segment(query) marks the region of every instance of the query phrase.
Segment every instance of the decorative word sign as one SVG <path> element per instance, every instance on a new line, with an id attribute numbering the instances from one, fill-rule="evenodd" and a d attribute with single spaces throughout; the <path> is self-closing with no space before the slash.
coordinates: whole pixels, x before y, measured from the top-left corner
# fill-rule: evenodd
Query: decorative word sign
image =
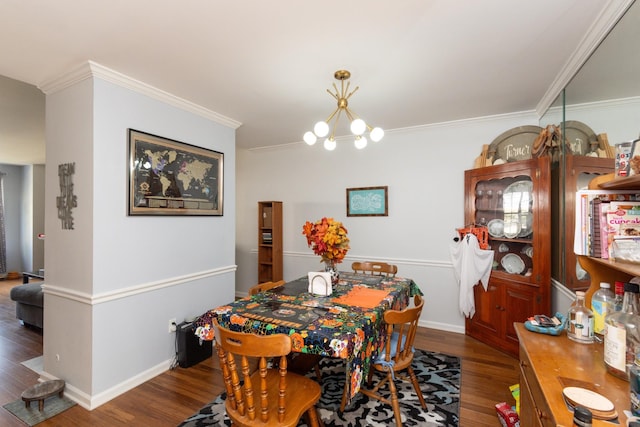
<path id="1" fill-rule="evenodd" d="M 532 149 L 533 143 L 544 128 L 537 126 L 521 126 L 509 130 L 499 135 L 490 145 L 488 151 L 488 157 L 492 158 L 494 162 L 499 159 L 504 163 L 532 159 Z"/>
<path id="2" fill-rule="evenodd" d="M 73 182 L 72 177 L 75 172 L 75 163 L 67 163 L 58 165 L 58 171 L 60 190 L 60 196 L 56 198 L 56 204 L 58 211 L 58 217 L 62 223 L 62 229 L 74 229 L 73 223 L 72 208 L 77 207 L 77 197 L 73 193 Z"/>
<path id="3" fill-rule="evenodd" d="M 523 143 L 522 145 L 508 144 L 501 148 L 503 149 L 502 154 L 503 158 L 508 162 L 516 160 L 524 160 L 532 158 L 531 149 L 531 145 L 528 143 Z"/>

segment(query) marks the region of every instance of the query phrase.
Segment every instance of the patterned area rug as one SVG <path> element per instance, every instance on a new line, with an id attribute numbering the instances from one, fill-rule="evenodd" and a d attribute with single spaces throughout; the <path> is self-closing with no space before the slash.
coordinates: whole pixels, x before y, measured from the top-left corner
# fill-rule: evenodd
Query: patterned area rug
<path id="1" fill-rule="evenodd" d="M 410 382 L 406 381 L 396 381 L 402 413 L 403 426 L 458 426 L 459 414 L 460 370 L 460 360 L 456 357 L 438 353 L 416 350 L 413 365 L 427 405 L 427 411 L 423 410 Z M 346 408 L 344 413 L 340 414 L 339 409 L 345 379 L 344 362 L 337 359 L 323 358 L 320 364 L 322 371 L 322 397 L 317 406 L 318 412 L 326 427 L 385 426 L 395 425 L 393 408 L 359 393 Z M 212 402 L 204 406 L 200 411 L 183 422 L 179 427 L 221 426 L 230 426 L 230 421 L 226 416 L 224 404 L 225 392 Z M 298 426 L 306 426 L 303 420 Z M 384 396 L 385 387 L 381 392 Z"/>

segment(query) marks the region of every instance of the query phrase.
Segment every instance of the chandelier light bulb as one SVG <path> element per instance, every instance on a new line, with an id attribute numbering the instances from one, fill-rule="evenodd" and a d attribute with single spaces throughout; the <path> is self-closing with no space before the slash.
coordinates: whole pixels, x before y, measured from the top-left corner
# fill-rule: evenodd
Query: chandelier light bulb
<path id="1" fill-rule="evenodd" d="M 378 127 L 376 127 L 370 132 L 370 137 L 372 141 L 377 142 L 381 140 L 384 136 L 384 132 L 382 128 Z"/>
<path id="2" fill-rule="evenodd" d="M 317 139 L 316 135 L 312 132 L 311 131 L 307 131 L 304 135 L 303 138 L 305 142 L 309 145 L 314 145 L 317 140 Z"/>
<path id="3" fill-rule="evenodd" d="M 322 137 L 326 136 L 329 132 L 329 125 L 324 121 L 320 121 L 315 124 L 314 128 L 314 132 L 317 137 Z"/>
<path id="4" fill-rule="evenodd" d="M 324 148 L 329 151 L 333 151 L 336 147 L 336 140 L 332 138 L 327 138 L 324 142 Z"/>
<path id="5" fill-rule="evenodd" d="M 367 141 L 366 137 L 362 136 L 356 136 L 354 143 L 355 147 L 358 149 L 362 149 L 366 147 L 367 145 Z"/>
<path id="6" fill-rule="evenodd" d="M 366 124 L 363 120 L 358 118 L 352 121 L 350 126 L 351 132 L 355 135 L 363 135 L 366 130 Z"/>

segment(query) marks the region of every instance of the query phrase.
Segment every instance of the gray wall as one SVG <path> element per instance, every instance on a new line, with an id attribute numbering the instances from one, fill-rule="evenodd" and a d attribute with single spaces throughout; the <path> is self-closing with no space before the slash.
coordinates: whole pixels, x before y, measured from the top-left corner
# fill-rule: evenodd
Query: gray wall
<path id="1" fill-rule="evenodd" d="M 33 191 L 32 204 L 33 218 L 31 239 L 33 250 L 32 266 L 31 270 L 36 271 L 40 269 L 44 269 L 44 241 L 38 238 L 38 234 L 45 234 L 44 222 L 45 200 L 45 165 L 33 165 L 32 169 L 33 183 Z"/>
<path id="2" fill-rule="evenodd" d="M 0 171 L 6 173 L 3 182 L 5 209 L 7 256 L 7 272 L 17 272 L 37 270 L 44 267 L 44 242 L 37 239 L 37 233 L 44 233 L 44 212 L 42 208 L 44 201 L 44 165 L 28 165 L 24 166 L 16 165 L 0 164 Z"/>

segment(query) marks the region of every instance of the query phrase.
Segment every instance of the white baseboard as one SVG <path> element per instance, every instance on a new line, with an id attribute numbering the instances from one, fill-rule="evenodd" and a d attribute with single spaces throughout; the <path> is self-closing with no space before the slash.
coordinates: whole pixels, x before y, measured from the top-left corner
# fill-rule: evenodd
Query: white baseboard
<path id="1" fill-rule="evenodd" d="M 465 329 L 463 324 L 462 326 L 430 321 L 420 320 L 419 322 L 419 326 L 437 330 L 439 330 L 456 333 L 465 334 Z"/>
<path id="2" fill-rule="evenodd" d="M 85 409 L 90 411 L 136 387 L 169 370 L 174 360 L 169 359 L 143 372 L 120 383 L 101 393 L 92 396 L 85 393 L 68 383 L 65 386 L 64 395 Z M 40 381 L 52 380 L 57 378 L 45 372 L 41 372 Z"/>

